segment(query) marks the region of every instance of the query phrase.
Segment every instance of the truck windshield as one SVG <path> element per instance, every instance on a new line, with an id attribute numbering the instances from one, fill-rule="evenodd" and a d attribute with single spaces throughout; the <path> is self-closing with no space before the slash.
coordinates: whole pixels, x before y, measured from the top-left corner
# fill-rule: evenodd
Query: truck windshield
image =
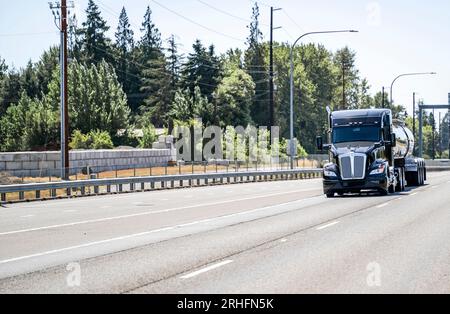
<path id="1" fill-rule="evenodd" d="M 353 127 L 341 127 L 333 129 L 333 143 L 335 144 L 353 142 L 376 142 L 380 141 L 381 133 L 380 128 L 373 126 L 355 126 Z"/>

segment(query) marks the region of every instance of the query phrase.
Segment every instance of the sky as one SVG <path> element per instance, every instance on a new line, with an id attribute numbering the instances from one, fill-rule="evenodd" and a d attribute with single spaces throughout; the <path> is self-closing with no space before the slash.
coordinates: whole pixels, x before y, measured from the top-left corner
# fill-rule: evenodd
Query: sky
<path id="1" fill-rule="evenodd" d="M 381 0 L 377 1 L 369 0 L 265 0 L 258 1 L 261 13 L 260 21 L 265 40 L 269 39 L 270 5 L 280 9 L 274 16 L 275 26 L 282 26 L 281 30 L 275 30 L 275 41 L 292 42 L 305 32 L 329 30 L 356 29 L 360 33 L 350 34 L 318 35 L 305 37 L 302 42 L 322 43 L 330 50 L 334 51 L 347 45 L 356 52 L 361 76 L 368 79 L 373 94 L 381 90 L 383 86 L 390 87 L 392 80 L 399 74 L 415 72 L 438 72 L 435 76 L 419 76 L 402 78 L 395 85 L 393 97 L 396 102 L 406 105 L 408 110 L 412 114 L 412 94 L 416 91 L 418 99 L 423 99 L 426 104 L 447 104 L 450 91 L 450 20 L 448 16 L 450 9 L 450 0 L 425 1 L 421 0 Z M 121 8 L 125 6 L 137 39 L 140 34 L 139 30 L 147 6 L 151 6 L 154 21 L 165 39 L 174 34 L 181 45 L 180 52 L 186 54 L 190 52 L 193 42 L 198 38 L 205 44 L 214 44 L 218 52 L 222 53 L 231 48 L 245 48 L 245 41 L 248 35 L 248 26 L 254 0 L 96 0 L 111 29 L 109 36 L 113 38 Z M 44 50 L 50 46 L 58 44 L 59 38 L 47 0 L 0 0 L 0 55 L 10 66 L 23 67 L 30 60 L 37 61 Z M 75 10 L 79 25 L 83 20 L 88 0 L 74 0 Z"/>

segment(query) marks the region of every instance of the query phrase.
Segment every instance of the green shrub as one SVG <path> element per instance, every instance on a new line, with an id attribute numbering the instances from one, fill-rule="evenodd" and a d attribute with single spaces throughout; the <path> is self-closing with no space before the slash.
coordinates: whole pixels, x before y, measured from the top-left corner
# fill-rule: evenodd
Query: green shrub
<path id="1" fill-rule="evenodd" d="M 90 140 L 89 136 L 82 134 L 82 132 L 78 130 L 76 130 L 72 135 L 72 139 L 69 145 L 70 148 L 73 149 L 89 149 L 90 145 Z"/>
<path id="2" fill-rule="evenodd" d="M 101 149 L 113 149 L 114 147 L 111 137 L 109 133 L 105 131 L 100 131 L 96 130 L 98 131 L 91 131 L 89 135 L 90 139 L 91 139 L 92 143 L 90 146 L 90 149 L 98 150 Z"/>
<path id="3" fill-rule="evenodd" d="M 158 137 L 157 136 L 156 131 L 153 125 L 149 125 L 143 129 L 143 135 L 142 139 L 139 139 L 139 148 L 152 148 L 153 143 L 156 142 Z"/>
<path id="4" fill-rule="evenodd" d="M 69 144 L 71 149 L 91 149 L 95 150 L 102 149 L 113 149 L 114 147 L 111 137 L 108 132 L 104 131 L 92 131 L 87 135 L 83 134 L 81 131 L 77 130 L 73 132 L 71 144 Z"/>

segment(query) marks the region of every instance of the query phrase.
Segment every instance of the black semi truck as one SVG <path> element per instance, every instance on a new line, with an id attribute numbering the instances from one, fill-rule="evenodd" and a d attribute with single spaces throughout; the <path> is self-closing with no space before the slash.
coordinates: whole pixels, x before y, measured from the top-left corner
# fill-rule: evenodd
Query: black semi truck
<path id="1" fill-rule="evenodd" d="M 337 194 L 341 196 L 348 193 L 378 192 L 382 195 L 404 191 L 406 186 L 419 186 L 424 184 L 427 178 L 425 160 L 413 156 L 415 142 L 413 134 L 402 122 L 393 120 L 392 111 L 384 109 L 353 110 L 332 112 L 328 107 L 329 126 L 328 135 L 329 144 L 325 144 L 322 137 L 317 137 L 317 146 L 320 151 L 327 150 L 330 156 L 330 163 L 325 165 L 323 175 L 324 192 L 330 199 Z"/>

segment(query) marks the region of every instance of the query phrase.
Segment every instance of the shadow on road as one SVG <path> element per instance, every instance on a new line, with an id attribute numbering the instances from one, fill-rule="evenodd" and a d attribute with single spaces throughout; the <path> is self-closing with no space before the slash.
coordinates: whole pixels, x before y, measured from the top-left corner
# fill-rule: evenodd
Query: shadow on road
<path id="1" fill-rule="evenodd" d="M 407 187 L 405 191 L 403 192 L 397 192 L 392 194 L 386 195 L 385 196 L 380 194 L 380 193 L 375 191 L 371 192 L 366 192 L 351 194 L 353 193 L 347 193 L 343 195 L 337 195 L 333 198 L 337 199 L 341 198 L 345 199 L 346 198 L 369 198 L 378 197 L 383 198 L 381 197 L 396 196 L 405 196 L 409 195 L 409 193 L 414 191 L 418 189 L 419 188 L 429 186 L 429 184 L 424 184 L 426 185 L 420 186 Z"/>

